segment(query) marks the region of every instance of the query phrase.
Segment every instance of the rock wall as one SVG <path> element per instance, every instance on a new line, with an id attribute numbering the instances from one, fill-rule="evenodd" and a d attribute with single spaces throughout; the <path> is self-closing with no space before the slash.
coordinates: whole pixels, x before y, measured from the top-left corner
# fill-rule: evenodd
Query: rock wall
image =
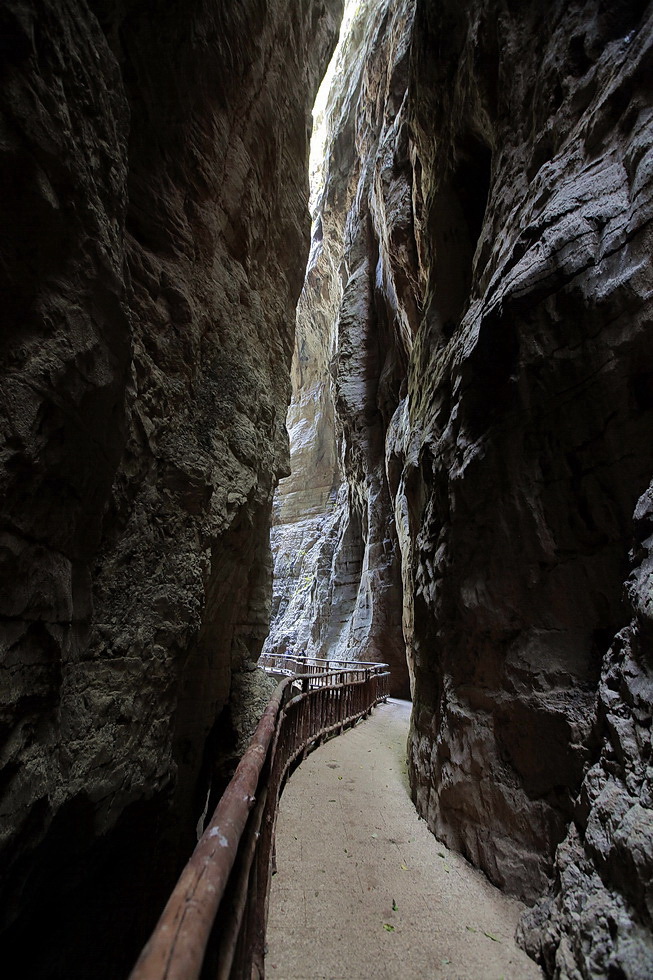
<path id="1" fill-rule="evenodd" d="M 230 689 L 255 699 L 262 686 L 254 669 L 269 617 L 269 511 L 276 478 L 288 468 L 285 421 L 296 302 L 308 247 L 307 178 L 310 107 L 336 35 L 341 3 L 248 0 L 230 5 L 198 0 L 147 4 L 56 0 L 7 0 L 0 9 L 0 172 L 3 186 L 0 279 L 4 316 L 1 344 L 1 543 L 0 642 L 2 646 L 1 922 L 4 962 L 22 963 L 21 977 L 122 977 L 158 913 L 163 894 L 188 852 L 212 782 L 212 759 L 233 750 L 242 705 L 228 706 Z"/>
<path id="2" fill-rule="evenodd" d="M 650 218 L 650 115 L 646 80 L 651 58 L 651 12 L 634 3 L 608 9 L 600 4 L 496 5 L 438 3 L 419 6 L 414 63 L 413 116 L 420 169 L 418 236 L 425 291 L 425 314 L 413 349 L 403 440 L 406 459 L 399 492 L 405 512 L 418 515 L 413 538 L 415 702 L 410 742 L 411 778 L 418 807 L 436 833 L 482 866 L 494 881 L 531 900 L 546 886 L 555 849 L 575 815 L 582 779 L 597 750 L 596 688 L 613 636 L 629 622 L 621 594 L 633 532 L 632 512 L 651 475 Z"/>
<path id="3" fill-rule="evenodd" d="M 433 830 L 509 891 L 538 903 L 522 923 L 521 940 L 554 977 L 642 977 L 651 975 L 651 513 L 653 349 L 650 340 L 653 5 L 638 1 L 361 0 L 326 112 L 328 149 L 298 321 L 290 427 L 296 465 L 274 508 L 279 579 L 270 644 L 393 663 L 396 694 L 414 693 L 408 763 L 416 805 Z M 3 961 L 21 963 L 21 978 L 124 976 L 158 907 L 266 692 L 254 667 L 269 615 L 269 511 L 276 478 L 288 471 L 285 413 L 296 304 L 308 242 L 305 220 L 308 111 L 335 36 L 339 3 L 244 0 L 238 3 L 6 0 L 0 8 L 1 291 L 4 301 L 0 434 L 1 849 Z"/>
<path id="4" fill-rule="evenodd" d="M 384 661 L 392 666 L 392 693 L 403 698 L 410 695 L 402 625 L 400 553 L 385 468 L 384 439 L 386 426 L 395 408 L 416 319 L 415 283 L 407 277 L 413 268 L 405 259 L 411 248 L 410 168 L 408 164 L 405 103 L 412 4 L 367 1 L 359 4 L 338 53 L 334 80 L 325 111 L 327 131 L 324 170 L 314 212 L 312 251 L 298 312 L 293 374 L 294 392 L 288 419 L 291 447 L 291 476 L 281 482 L 277 496 L 272 544 L 276 564 L 272 627 L 265 649 L 280 649 L 289 641 L 315 656 Z"/>
<path id="5" fill-rule="evenodd" d="M 652 10 L 643 4 L 492 5 L 419 4 L 414 63 L 413 118 L 420 177 L 417 224 L 426 309 L 414 347 L 407 407 L 395 423 L 406 455 L 398 498 L 413 524 L 412 543 L 415 697 L 410 743 L 411 779 L 418 807 L 436 833 L 481 866 L 495 882 L 530 900 L 546 887 L 558 843 L 556 898 L 548 906 L 548 930 L 528 939 L 530 951 L 545 950 L 545 965 L 558 976 L 642 976 L 643 949 L 651 940 L 651 916 L 645 895 L 653 831 L 644 775 L 651 704 L 647 660 L 628 638 L 630 612 L 622 599 L 636 504 L 651 475 L 650 319 L 651 115 L 649 92 Z"/>
<path id="6" fill-rule="evenodd" d="M 322 288 L 332 296 L 329 372 L 344 489 L 306 549 L 302 530 L 292 544 L 299 561 L 285 570 L 292 594 L 277 639 L 323 640 L 336 616 L 338 650 L 383 650 L 375 638 L 388 636 L 397 658 L 407 655 L 415 701 L 408 750 L 414 801 L 434 832 L 484 870 L 495 883 L 531 902 L 553 888 L 524 922 L 521 939 L 553 976 L 649 976 L 652 827 L 650 792 L 651 665 L 648 653 L 649 537 L 653 356 L 651 341 L 651 120 L 652 5 L 637 0 L 537 3 L 431 0 L 365 7 L 368 24 L 345 82 L 334 89 L 325 189 L 314 227 L 314 257 L 330 253 L 329 270 L 311 266 L 303 297 Z M 293 425 L 303 424 L 299 399 Z"/>
<path id="7" fill-rule="evenodd" d="M 653 488 L 649 487 L 639 500 L 634 513 L 635 542 L 632 554 L 633 569 L 626 585 L 632 620 L 616 637 L 603 662 L 599 687 L 596 729 L 601 749 L 585 776 L 566 838 L 556 851 L 554 888 L 522 917 L 518 937 L 526 949 L 553 977 L 611 977 L 642 978 L 653 975 L 653 910 L 651 900 L 653 876 L 653 769 L 650 738 L 653 701 L 653 679 L 651 603 L 653 524 Z"/>

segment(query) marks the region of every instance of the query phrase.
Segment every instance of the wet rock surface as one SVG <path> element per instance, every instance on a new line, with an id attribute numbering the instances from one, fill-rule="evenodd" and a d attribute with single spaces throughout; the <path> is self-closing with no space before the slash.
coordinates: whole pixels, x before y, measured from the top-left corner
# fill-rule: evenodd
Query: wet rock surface
<path id="1" fill-rule="evenodd" d="M 2 99 L 0 165 L 3 186 L 0 278 L 4 317 L 1 345 L 2 459 L 0 638 L 2 645 L 2 923 L 6 962 L 22 962 L 21 977 L 123 976 L 158 913 L 164 892 L 191 849 L 210 781 L 209 757 L 221 751 L 216 735 L 232 687 L 240 701 L 267 629 L 269 610 L 269 511 L 275 482 L 288 465 L 284 424 L 294 318 L 308 244 L 306 164 L 312 100 L 336 35 L 339 3 L 138 4 L 7 1 L 0 11 Z"/>

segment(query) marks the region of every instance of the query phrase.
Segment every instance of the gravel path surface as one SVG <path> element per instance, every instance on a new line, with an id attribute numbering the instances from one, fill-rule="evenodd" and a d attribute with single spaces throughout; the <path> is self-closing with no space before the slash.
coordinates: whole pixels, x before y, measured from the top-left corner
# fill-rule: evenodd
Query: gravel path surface
<path id="1" fill-rule="evenodd" d="M 277 828 L 277 874 L 273 877 L 267 939 L 266 976 L 272 980 L 412 980 L 417 977 L 438 980 L 535 980 L 544 974 L 515 944 L 513 935 L 522 904 L 504 896 L 462 858 L 436 840 L 416 812 L 409 798 L 405 759 L 410 703 L 393 700 L 376 708 L 371 717 L 313 752 L 292 776 L 282 797 Z"/>

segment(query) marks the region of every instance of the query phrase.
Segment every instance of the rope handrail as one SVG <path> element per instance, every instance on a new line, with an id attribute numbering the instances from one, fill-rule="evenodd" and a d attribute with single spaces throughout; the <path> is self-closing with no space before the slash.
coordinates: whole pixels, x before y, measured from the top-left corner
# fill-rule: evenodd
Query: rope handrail
<path id="1" fill-rule="evenodd" d="M 131 974 L 129 980 L 178 980 L 263 978 L 265 934 L 269 890 L 274 858 L 274 835 L 279 797 L 292 768 L 327 736 L 355 723 L 389 695 L 389 669 L 387 664 L 339 663 L 339 669 L 291 676 L 279 683 L 263 714 L 248 747 L 176 885 L 151 936 Z"/>

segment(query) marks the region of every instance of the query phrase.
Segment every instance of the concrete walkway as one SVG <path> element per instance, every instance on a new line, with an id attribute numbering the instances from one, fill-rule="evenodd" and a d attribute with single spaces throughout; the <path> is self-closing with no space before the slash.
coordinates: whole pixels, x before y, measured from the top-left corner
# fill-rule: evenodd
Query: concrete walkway
<path id="1" fill-rule="evenodd" d="M 522 906 L 490 885 L 485 877 L 435 839 L 417 815 L 409 797 L 405 759 L 410 704 L 393 700 L 376 708 L 371 718 L 313 752 L 292 776 L 282 796 L 277 828 L 277 874 L 273 877 L 267 938 L 266 975 L 271 980 L 418 980 L 529 980 L 543 977 L 540 969 L 514 944 L 513 935 Z"/>

